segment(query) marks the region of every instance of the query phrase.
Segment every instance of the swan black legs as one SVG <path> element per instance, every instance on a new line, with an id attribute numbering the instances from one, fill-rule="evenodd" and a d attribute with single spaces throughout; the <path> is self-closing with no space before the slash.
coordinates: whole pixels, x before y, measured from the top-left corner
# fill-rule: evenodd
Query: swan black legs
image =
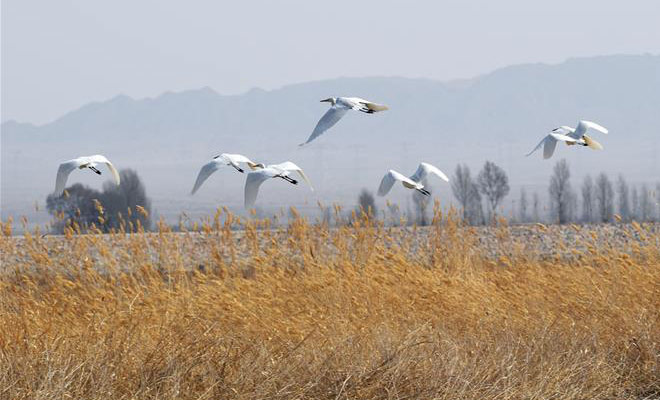
<path id="1" fill-rule="evenodd" d="M 296 185 L 298 182 L 298 181 L 287 176 L 279 175 L 278 177 L 282 178 L 283 179 L 292 184 Z"/>

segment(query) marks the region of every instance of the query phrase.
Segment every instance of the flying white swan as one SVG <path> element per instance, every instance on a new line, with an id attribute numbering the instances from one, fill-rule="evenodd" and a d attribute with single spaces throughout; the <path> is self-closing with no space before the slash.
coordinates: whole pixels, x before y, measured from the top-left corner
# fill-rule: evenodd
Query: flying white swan
<path id="1" fill-rule="evenodd" d="M 116 184 L 120 185 L 120 177 L 118 172 L 109 160 L 104 155 L 93 155 L 91 156 L 84 156 L 61 163 L 58 169 L 54 194 L 58 196 L 62 195 L 64 191 L 69 174 L 76 169 L 81 169 L 88 168 L 100 176 L 101 172 L 96 168 L 98 164 L 105 164 L 111 173 Z"/>
<path id="2" fill-rule="evenodd" d="M 244 155 L 223 153 L 216 156 L 209 162 L 201 167 L 197 177 L 196 181 L 190 195 L 197 193 L 196 192 L 209 176 L 222 167 L 222 166 L 227 165 L 231 166 L 239 172 L 243 173 L 244 171 L 240 166 L 241 163 L 245 163 L 253 170 L 266 167 L 261 163 L 255 163 Z"/>
<path id="3" fill-rule="evenodd" d="M 562 141 L 569 145 L 579 145 L 589 147 L 595 150 L 602 150 L 603 146 L 585 133 L 589 129 L 593 129 L 602 133 L 607 134 L 608 130 L 602 126 L 594 122 L 581 120 L 576 128 L 572 128 L 567 126 L 561 126 L 555 129 L 543 139 L 539 143 L 527 156 L 531 155 L 543 145 L 544 151 L 544 159 L 548 159 L 553 155 L 558 141 Z"/>
<path id="4" fill-rule="evenodd" d="M 350 110 L 359 111 L 370 114 L 381 111 L 388 110 L 387 106 L 374 103 L 367 100 L 356 97 L 331 97 L 320 101 L 323 102 L 329 102 L 333 105 L 323 116 L 318 122 L 314 130 L 307 140 L 306 142 L 299 144 L 302 146 L 312 141 L 334 125 Z"/>
<path id="5" fill-rule="evenodd" d="M 436 175 L 446 182 L 449 182 L 448 177 L 440 170 L 436 167 L 428 163 L 422 162 L 414 174 L 408 178 L 398 172 L 393 170 L 389 170 L 382 179 L 378 191 L 378 196 L 384 196 L 389 192 L 396 181 L 400 181 L 405 188 L 414 189 L 427 196 L 431 193 L 423 187 L 425 186 L 421 182 L 430 174 Z"/>
<path id="6" fill-rule="evenodd" d="M 314 190 L 309 180 L 301 168 L 292 162 L 287 161 L 279 164 L 269 165 L 264 168 L 248 174 L 245 185 L 244 196 L 245 196 L 244 203 L 245 208 L 248 209 L 254 206 L 260 185 L 267 180 L 271 178 L 281 178 L 294 185 L 299 182 L 289 176 L 291 172 L 297 171 L 301 177 L 305 180 L 310 187 L 312 191 Z"/>

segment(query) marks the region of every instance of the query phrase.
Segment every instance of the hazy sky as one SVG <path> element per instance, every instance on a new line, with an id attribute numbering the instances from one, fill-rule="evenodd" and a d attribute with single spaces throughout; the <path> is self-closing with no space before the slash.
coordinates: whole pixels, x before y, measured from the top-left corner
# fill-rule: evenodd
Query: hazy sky
<path id="1" fill-rule="evenodd" d="M 542 2 L 525 0 L 475 1 L 396 1 L 374 0 L 351 1 L 273 0 L 269 1 L 61 0 L 2 0 L 2 120 L 14 119 L 26 122 L 45 123 L 87 102 L 106 99 L 121 93 L 140 98 L 173 91 L 210 86 L 222 94 L 240 93 L 254 87 L 269 89 L 292 83 L 344 76 L 389 75 L 432 78 L 442 80 L 471 77 L 507 65 L 530 62 L 559 62 L 569 57 L 624 53 L 660 53 L 660 0 L 607 1 L 599 0 L 557 0 Z"/>

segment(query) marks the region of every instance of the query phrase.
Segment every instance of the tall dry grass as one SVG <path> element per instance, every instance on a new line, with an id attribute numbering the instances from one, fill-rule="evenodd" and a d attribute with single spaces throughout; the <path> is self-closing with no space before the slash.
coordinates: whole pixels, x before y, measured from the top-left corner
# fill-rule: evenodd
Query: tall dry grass
<path id="1" fill-rule="evenodd" d="M 432 228 L 388 228 L 367 218 L 357 219 L 352 225 L 333 228 L 296 218 L 285 227 L 271 228 L 271 221 L 244 221 L 221 212 L 189 232 L 173 233 L 162 223 L 158 233 L 77 235 L 71 228 L 63 238 L 28 234 L 23 238 L 1 237 L 2 264 L 0 284 L 0 397 L 10 399 L 223 399 L 227 398 L 336 399 L 428 398 L 447 399 L 640 399 L 660 397 L 660 234 L 637 224 L 622 228 L 620 241 L 602 241 L 596 228 L 573 228 L 582 235 L 579 243 L 566 240 L 560 230 L 537 226 L 533 235 L 516 239 L 505 224 L 490 229 L 491 245 L 486 247 L 481 233 L 437 213 Z M 535 241 L 553 241 L 556 251 L 540 253 L 532 250 Z M 5 235 L 12 233 L 9 221 L 1 227 Z"/>

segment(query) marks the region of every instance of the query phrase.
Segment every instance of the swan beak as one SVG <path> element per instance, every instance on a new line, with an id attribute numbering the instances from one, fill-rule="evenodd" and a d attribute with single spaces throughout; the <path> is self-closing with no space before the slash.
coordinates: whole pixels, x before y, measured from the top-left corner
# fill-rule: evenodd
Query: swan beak
<path id="1" fill-rule="evenodd" d="M 320 102 L 330 102 L 333 100 L 330 98 L 326 98 L 328 99 L 321 100 Z"/>

